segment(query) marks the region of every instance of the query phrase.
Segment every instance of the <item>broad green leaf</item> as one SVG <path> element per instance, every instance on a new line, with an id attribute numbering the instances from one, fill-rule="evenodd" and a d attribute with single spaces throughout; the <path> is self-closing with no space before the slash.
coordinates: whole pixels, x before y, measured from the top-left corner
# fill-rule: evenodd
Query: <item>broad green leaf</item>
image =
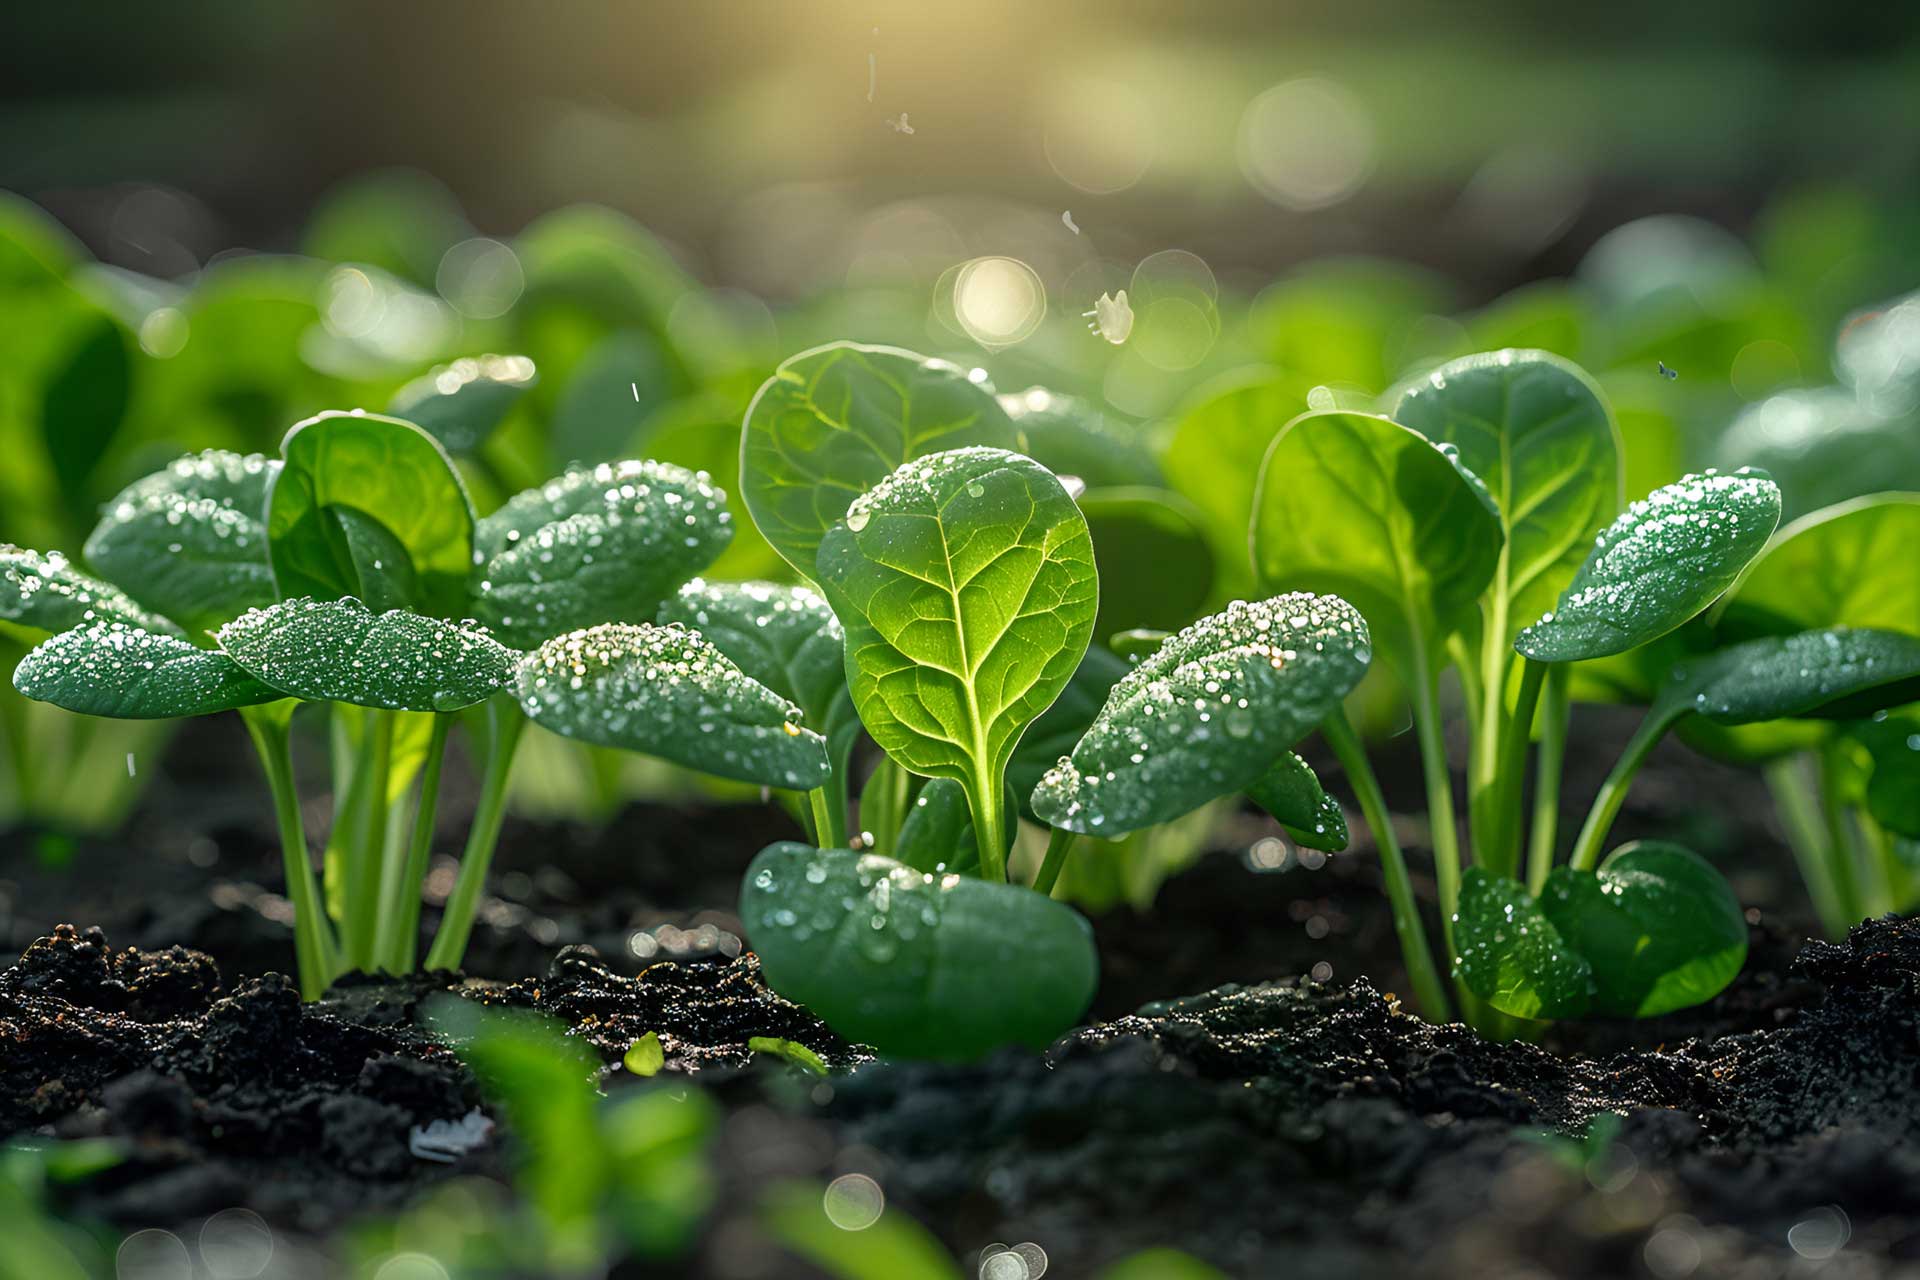
<path id="1" fill-rule="evenodd" d="M 370 414 L 328 412 L 295 425 L 281 445 L 285 463 L 268 489 L 267 521 L 270 558 L 280 596 L 332 600 L 352 596 L 383 608 L 402 607 L 437 617 L 460 617 L 466 610 L 467 577 L 472 567 L 473 517 L 465 490 L 440 443 L 411 423 Z"/>
<path id="2" fill-rule="evenodd" d="M 1712 456 L 1726 465 L 1759 467 L 1775 478 L 1782 488 L 1784 518 L 1795 519 L 1857 497 L 1895 489 L 1920 489 L 1920 436 L 1905 413 L 1883 414 L 1843 387 L 1780 390 L 1744 410 L 1717 440 Z"/>
<path id="3" fill-rule="evenodd" d="M 29 642 L 94 621 L 124 622 L 132 627 L 158 634 L 177 636 L 182 634 L 174 624 L 145 610 L 119 589 L 81 572 L 59 551 L 45 554 L 0 543 L 0 629 Z"/>
<path id="4" fill-rule="evenodd" d="M 1464 871 L 1453 928 L 1454 974 L 1468 989 L 1500 1011 L 1519 1018 L 1549 1020 L 1580 1017 L 1591 1007 L 1596 986 L 1592 966 L 1557 929 L 1523 885 L 1505 876 L 1492 875 L 1476 865 Z"/>
<path id="5" fill-rule="evenodd" d="M 1371 659 L 1367 625 L 1356 610 L 1340 599 L 1300 593 L 1251 604 L 1240 602 L 1179 632 L 1116 684 L 1099 716 L 1072 752 L 1044 776 L 1032 796 L 1034 812 L 1056 827 L 1113 838 L 1190 812 L 1208 801 L 1253 787 L 1285 750 L 1312 731 L 1359 681 Z"/>
<path id="6" fill-rule="evenodd" d="M 1623 500 L 1620 438 L 1611 416 L 1594 383 L 1577 367 L 1545 352 L 1505 350 L 1467 357 L 1442 366 L 1407 389 L 1392 412 L 1395 420 L 1459 451 L 1460 462 L 1489 488 L 1506 537 L 1490 590 L 1489 624 L 1500 631 L 1487 639 L 1499 651 L 1507 650 L 1517 629 L 1549 609 L 1585 559 L 1594 537 L 1619 513 Z"/>
<path id="7" fill-rule="evenodd" d="M 154 633 L 117 621 L 94 621 L 52 637 L 23 658 L 14 672 L 13 685 L 24 696 L 82 714 L 125 719 L 155 719 L 194 716 L 280 699 L 285 694 L 257 680 L 222 652 L 199 648 L 174 636 Z"/>
<path id="8" fill-rule="evenodd" d="M 1873 627 L 1912 631 L 1920 630 L 1920 509 L 1920 493 L 1883 493 L 1850 501 L 1812 513 L 1781 529 L 1717 605 L 1716 629 L 1731 638 L 1825 626 Z"/>
<path id="9" fill-rule="evenodd" d="M 478 703 L 507 686 L 517 655 L 481 630 L 401 610 L 375 613 L 355 598 L 331 600 L 296 599 L 246 613 L 215 633 L 221 649 L 254 676 L 291 696 L 313 701 L 335 701 L 382 709 L 447 712 Z"/>
<path id="10" fill-rule="evenodd" d="M 800 709 L 747 676 L 715 646 L 682 626 L 605 624 L 555 637 L 521 658 L 513 680 L 520 704 L 535 724 L 572 739 L 645 753 L 720 777 L 800 791 L 821 787 L 830 774 L 825 739 L 800 725 Z"/>
<path id="11" fill-rule="evenodd" d="M 742 497 L 758 529 L 803 577 L 814 577 L 822 537 L 847 514 L 850 503 L 906 463 L 939 451 L 978 445 L 1013 448 L 1018 432 L 989 387 L 952 364 L 892 348 L 837 343 L 800 353 L 783 362 L 755 397 L 747 412 L 741 443 Z"/>
<path id="12" fill-rule="evenodd" d="M 1144 427 L 1114 422 L 1094 403 L 1037 386 L 997 397 L 1021 435 L 1021 451 L 1058 475 L 1077 477 L 1087 488 L 1159 487 L 1163 482 Z"/>
<path id="13" fill-rule="evenodd" d="M 1771 537 L 1781 512 L 1779 490 L 1766 475 L 1745 470 L 1731 475 L 1691 475 L 1636 502 L 1599 536 L 1590 554 L 1561 597 L 1556 608 L 1522 631 L 1515 645 L 1526 656 L 1540 662 L 1579 661 L 1621 653 L 1662 637 L 1704 610 L 1730 586 Z"/>
<path id="14" fill-rule="evenodd" d="M 1694 713 L 1720 724 L 1737 725 L 1800 717 L 1831 719 L 1857 717 L 1920 698 L 1920 636 L 1875 629 L 1836 627 L 1760 638 L 1677 663 L 1655 702 L 1656 714 L 1664 707 Z"/>
<path id="15" fill-rule="evenodd" d="M 1132 487 L 1089 490 L 1077 500 L 1092 535 L 1097 565 L 1102 566 L 1100 610 L 1094 634 L 1107 635 L 1130 629 L 1175 629 L 1193 620 L 1202 610 L 1214 590 L 1214 554 L 1202 528 L 1203 515 L 1184 498 L 1168 490 Z"/>
<path id="16" fill-rule="evenodd" d="M 918 872 L 942 872 L 958 868 L 976 853 L 964 788 L 956 781 L 946 778 L 934 778 L 926 781 L 909 807 L 894 849 L 890 851 L 894 859 Z"/>
<path id="17" fill-rule="evenodd" d="M 1007 781 L 1018 802 L 1022 815 L 1034 821 L 1041 820 L 1031 810 L 1031 798 L 1040 781 L 1059 759 L 1072 751 L 1103 708 L 1114 685 L 1131 669 L 1131 665 L 1096 643 L 1091 645 L 1058 697 L 1032 724 L 1022 737 L 1007 767 Z"/>
<path id="18" fill-rule="evenodd" d="M 1310 766 L 1296 754 L 1285 751 L 1261 777 L 1247 788 L 1248 797 L 1279 822 L 1296 842 L 1309 848 L 1333 852 L 1346 848 L 1350 837 L 1341 805 L 1326 793 Z"/>
<path id="19" fill-rule="evenodd" d="M 1092 997 L 1098 976 L 1091 929 L 1074 910 L 1022 887 L 954 875 L 932 876 L 877 855 L 779 842 L 758 855 L 743 881 L 740 915 L 770 987 L 815 1012 L 842 1035 L 893 1056 L 969 1061 L 1006 1044 L 1042 1048 L 1073 1025 Z"/>
<path id="20" fill-rule="evenodd" d="M 274 603 L 276 595 L 265 524 L 267 491 L 281 463 L 260 456 L 210 450 L 178 459 L 164 469 L 133 483 L 107 504 L 84 549 L 87 562 L 103 575 L 126 585 L 128 593 L 153 610 L 196 629 L 208 629 L 250 608 Z"/>
<path id="21" fill-rule="evenodd" d="M 1208 393 L 1178 413 L 1174 432 L 1163 459 L 1168 484 L 1204 512 L 1208 536 L 1214 548 L 1223 591 L 1237 594 L 1251 589 L 1254 580 L 1246 549 L 1262 461 L 1281 427 L 1306 409 L 1305 387 L 1275 378 L 1263 378 Z"/>
<path id="22" fill-rule="evenodd" d="M 1747 956 L 1748 930 L 1741 908 L 1722 876 L 1709 864 L 1681 846 L 1656 841 L 1631 843 L 1615 851 L 1592 873 L 1557 867 L 1549 877 L 1538 906 L 1565 944 L 1585 959 L 1593 975 L 1592 1013 L 1618 1017 L 1651 1017 L 1699 1004 L 1719 993 L 1738 973 Z"/>
<path id="23" fill-rule="evenodd" d="M 1279 434 L 1263 463 L 1252 531 L 1254 568 L 1264 586 L 1338 594 L 1364 614 L 1374 638 L 1405 680 L 1429 678 L 1418 659 L 1437 670 L 1445 637 L 1470 621 L 1479 597 L 1493 579 L 1501 548 L 1500 518 L 1486 492 L 1450 450 L 1387 418 L 1351 412 L 1312 412 L 1293 420 Z"/>
<path id="24" fill-rule="evenodd" d="M 475 615 L 514 646 L 529 648 L 562 631 L 611 622 L 648 622 L 679 586 L 714 560 L 731 537 L 731 519 L 723 494 L 700 475 L 672 465 L 650 461 L 625 461 L 575 469 L 518 495 L 480 523 L 474 536 L 478 565 L 471 606 Z"/>
<path id="25" fill-rule="evenodd" d="M 535 364 L 525 356 L 487 354 L 454 360 L 401 387 L 390 401 L 388 412 L 420 427 L 453 453 L 470 453 L 484 443 L 536 381 Z"/>
<path id="26" fill-rule="evenodd" d="M 869 733 L 898 764 L 925 776 L 954 778 L 967 787 L 976 822 L 998 805 L 1005 768 L 1024 730 L 1060 694 L 1088 648 L 1097 609 L 1097 584 L 1087 524 L 1056 478 L 1029 459 L 1002 450 L 975 447 L 941 453 L 904 465 L 858 501 L 820 544 L 817 575 L 847 634 L 846 670 L 854 702 Z"/>
<path id="27" fill-rule="evenodd" d="M 1864 796 L 1865 807 L 1873 819 L 1888 830 L 1912 840 L 1920 840 L 1920 714 L 1909 713 L 1861 722 L 1848 726 L 1848 734 L 1865 749 L 1871 761 Z"/>

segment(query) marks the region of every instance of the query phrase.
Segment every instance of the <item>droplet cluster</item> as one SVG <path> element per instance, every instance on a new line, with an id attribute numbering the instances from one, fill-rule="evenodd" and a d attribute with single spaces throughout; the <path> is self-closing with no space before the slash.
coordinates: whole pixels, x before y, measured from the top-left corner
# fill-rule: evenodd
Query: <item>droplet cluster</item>
<path id="1" fill-rule="evenodd" d="M 228 655 L 116 621 L 94 621 L 53 637 L 28 654 L 15 669 L 14 685 L 23 695 L 83 714 L 140 719 L 194 716 L 270 700 L 281 696 L 245 672 Z"/>
<path id="2" fill-rule="evenodd" d="M 1684 708 L 1722 724 L 1745 724 L 1811 713 L 1834 701 L 1890 685 L 1904 685 L 1920 678 L 1920 637 L 1879 629 L 1841 627 L 1808 631 L 1781 637 L 1765 637 L 1732 646 L 1702 659 L 1677 664 L 1670 674 L 1670 697 L 1682 696 Z"/>
<path id="3" fill-rule="evenodd" d="M 662 606 L 656 620 L 664 624 L 679 623 L 696 630 L 752 678 L 803 708 L 814 728 L 829 735 L 832 725 L 853 715 L 844 672 L 844 631 L 824 598 L 808 587 L 760 581 L 729 583 L 694 578 Z"/>
<path id="4" fill-rule="evenodd" d="M 180 629 L 167 620 L 145 610 L 117 588 L 81 572 L 60 552 L 43 553 L 0 543 L 0 620 L 27 629 L 56 633 L 96 620 L 116 620 L 160 634 L 181 635 Z"/>

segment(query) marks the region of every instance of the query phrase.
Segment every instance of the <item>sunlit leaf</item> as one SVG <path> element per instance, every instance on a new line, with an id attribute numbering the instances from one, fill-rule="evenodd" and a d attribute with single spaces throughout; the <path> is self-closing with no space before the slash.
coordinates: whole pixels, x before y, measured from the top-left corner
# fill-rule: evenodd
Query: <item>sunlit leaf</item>
<path id="1" fill-rule="evenodd" d="M 83 573 L 58 551 L 46 554 L 0 543 L 0 628 L 30 642 L 93 621 L 116 621 L 152 633 L 176 636 L 183 634 L 171 622 L 145 610 L 118 588 Z"/>
<path id="2" fill-rule="evenodd" d="M 1350 840 L 1343 810 L 1338 801 L 1327 795 L 1310 766 L 1296 754 L 1285 752 L 1262 776 L 1247 788 L 1248 797 L 1279 822 L 1296 842 L 1306 847 L 1332 852 L 1344 849 Z"/>
<path id="3" fill-rule="evenodd" d="M 1592 966 L 1557 929 L 1523 885 L 1516 881 L 1472 865 L 1464 871 L 1453 929 L 1456 975 L 1467 988 L 1501 1012 L 1525 1019 L 1551 1020 L 1578 1018 L 1592 1006 L 1595 988 Z"/>
<path id="4" fill-rule="evenodd" d="M 535 365 L 525 356 L 488 354 L 463 358 L 438 367 L 402 387 L 390 401 L 388 413 L 418 425 L 453 453 L 468 453 L 478 448 L 494 431 L 536 381 Z"/>

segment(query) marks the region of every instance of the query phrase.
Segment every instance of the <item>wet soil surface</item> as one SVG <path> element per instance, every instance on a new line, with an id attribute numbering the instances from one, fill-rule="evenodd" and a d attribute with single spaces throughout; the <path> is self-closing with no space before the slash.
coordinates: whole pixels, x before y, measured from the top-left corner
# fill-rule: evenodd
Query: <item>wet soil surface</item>
<path id="1" fill-rule="evenodd" d="M 62 1194 L 62 1210 L 118 1226 L 185 1229 L 214 1211 L 244 1205 L 314 1247 L 362 1212 L 391 1211 L 451 1176 L 506 1177 L 508 1133 L 448 1165 L 414 1155 L 409 1130 L 488 1106 L 473 1076 L 430 1023 L 437 1000 L 524 1007 L 560 1020 L 601 1053 L 609 1092 L 634 1084 L 614 1063 L 637 1035 L 658 1032 L 674 1079 L 686 1072 L 725 1106 L 715 1151 L 721 1206 L 681 1273 L 746 1279 L 807 1274 L 757 1234 L 753 1198 L 775 1179 L 869 1173 L 969 1266 L 984 1244 L 1035 1241 L 1068 1278 L 1146 1245 L 1177 1244 L 1237 1276 L 1377 1274 L 1643 1276 L 1920 1273 L 1920 924 L 1868 923 L 1841 945 L 1801 944 L 1792 880 L 1751 779 L 1679 756 L 1657 756 L 1618 833 L 1679 836 L 1731 868 L 1754 927 L 1748 968 L 1715 1002 L 1659 1020 L 1559 1028 L 1546 1045 L 1496 1044 L 1398 1012 L 1399 964 L 1364 832 L 1351 853 L 1256 875 L 1236 854 L 1211 854 L 1167 883 L 1149 912 L 1115 911 L 1097 922 L 1104 984 L 1090 1024 L 1042 1055 L 1009 1051 L 974 1067 L 876 1063 L 761 985 L 729 907 L 751 853 L 792 830 L 771 808 L 635 807 L 602 831 L 510 823 L 466 974 L 349 980 L 306 1007 L 282 977 L 291 943 L 258 801 L 244 787 L 159 791 L 123 845 L 83 845 L 66 866 L 41 864 L 30 836 L 0 841 L 0 935 L 22 959 L 0 974 L 0 1134 L 119 1138 L 130 1158 Z M 836 1069 L 822 1082 L 746 1048 L 752 1035 L 805 1043 Z M 1570 792 L 1590 792 L 1609 756 L 1572 759 Z M 1391 748 L 1380 759 L 1390 792 L 1417 793 Z M 108 932 L 54 928 L 66 919 L 104 923 Z M 1226 833 L 1242 851 L 1266 826 Z"/>

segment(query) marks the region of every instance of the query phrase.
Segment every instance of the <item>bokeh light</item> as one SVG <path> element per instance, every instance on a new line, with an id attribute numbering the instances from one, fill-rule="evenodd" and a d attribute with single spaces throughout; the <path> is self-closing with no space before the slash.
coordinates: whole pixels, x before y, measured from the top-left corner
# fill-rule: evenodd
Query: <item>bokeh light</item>
<path id="1" fill-rule="evenodd" d="M 1365 105 L 1342 85 L 1325 77 L 1306 77 L 1279 84 L 1257 96 L 1247 107 L 1240 122 L 1237 150 L 1241 169 L 1249 183 L 1268 199 L 1288 209 L 1306 212 L 1334 205 L 1354 194 L 1372 171 L 1375 157 L 1375 130 Z"/>
<path id="2" fill-rule="evenodd" d="M 1017 259 L 1002 257 L 982 257 L 962 266 L 953 282 L 953 307 L 958 324 L 970 337 L 991 350 L 1013 345 L 1032 335 L 1044 317 L 1047 303 L 1045 287 L 1035 270 Z"/>

